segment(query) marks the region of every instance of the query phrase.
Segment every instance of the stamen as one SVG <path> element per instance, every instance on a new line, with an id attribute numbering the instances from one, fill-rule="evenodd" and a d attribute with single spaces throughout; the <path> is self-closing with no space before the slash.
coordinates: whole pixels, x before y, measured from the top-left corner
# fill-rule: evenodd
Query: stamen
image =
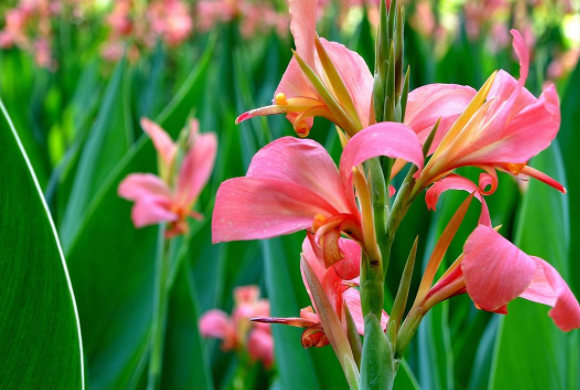
<path id="1" fill-rule="evenodd" d="M 315 215 L 312 226 L 312 231 L 316 232 L 326 221 L 326 217 L 322 214 L 321 215 L 320 213 Z"/>
<path id="2" fill-rule="evenodd" d="M 275 95 L 275 100 L 277 105 L 287 105 L 288 103 L 286 99 L 286 97 L 284 93 L 279 93 Z"/>

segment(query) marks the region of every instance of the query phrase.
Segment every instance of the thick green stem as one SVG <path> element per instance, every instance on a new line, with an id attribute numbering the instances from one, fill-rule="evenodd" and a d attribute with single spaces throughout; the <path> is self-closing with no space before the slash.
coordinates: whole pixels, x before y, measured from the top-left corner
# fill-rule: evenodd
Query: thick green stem
<path id="1" fill-rule="evenodd" d="M 374 259 L 370 259 L 364 252 L 361 261 L 360 289 L 362 310 L 364 315 L 372 312 L 377 318 L 381 318 L 384 300 L 384 281 L 383 272 L 380 260 Z"/>
<path id="2" fill-rule="evenodd" d="M 148 377 L 148 390 L 155 390 L 160 388 L 160 382 L 162 366 L 167 312 L 167 305 L 168 295 L 167 283 L 169 279 L 170 269 L 171 252 L 170 240 L 165 238 L 163 241 L 163 247 L 162 252 L 158 254 L 157 258 L 155 278 L 155 292 L 153 310 L 153 315 L 151 333 L 150 359 Z"/>

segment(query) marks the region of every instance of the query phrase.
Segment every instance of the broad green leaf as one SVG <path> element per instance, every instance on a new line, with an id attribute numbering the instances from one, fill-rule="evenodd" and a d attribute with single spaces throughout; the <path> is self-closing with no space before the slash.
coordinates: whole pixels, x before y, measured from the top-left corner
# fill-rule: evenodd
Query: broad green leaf
<path id="1" fill-rule="evenodd" d="M 198 324 L 200 313 L 196 290 L 193 283 L 191 268 L 188 262 L 183 262 L 171 291 L 169 301 L 161 388 L 178 390 L 183 389 L 200 390 L 204 389 L 209 390 L 213 389 L 213 381 L 204 344 L 200 338 Z"/>
<path id="2" fill-rule="evenodd" d="M 66 253 L 70 247 L 71 243 L 78 232 L 90 204 L 111 172 L 127 151 L 132 142 L 132 131 L 128 103 L 128 77 L 125 77 L 125 61 L 120 61 L 110 81 L 95 122 L 84 145 L 67 209 L 60 230 L 60 236 Z"/>
<path id="3" fill-rule="evenodd" d="M 0 101 L 0 162 L 3 170 L 0 176 L 0 263 L 0 353 L 2 357 L 2 369 L 0 373 L 0 389 L 84 389 L 81 336 L 74 297 L 65 262 L 51 217 L 32 167 L 14 128 L 2 103 Z"/>
<path id="4" fill-rule="evenodd" d="M 19 50 L 15 49 L 0 52 L 0 96 L 5 103 L 6 108 L 11 115 L 11 119 L 31 163 L 34 169 L 40 185 L 44 188 L 48 179 L 50 167 L 46 145 L 44 143 L 44 134 L 34 121 L 36 119 L 33 110 L 37 109 L 40 102 L 33 96 L 40 79 L 46 78 L 46 74 L 35 71 L 34 62 L 30 55 Z"/>
<path id="5" fill-rule="evenodd" d="M 580 202 L 576 201 L 580 198 L 580 182 L 578 179 L 580 176 L 580 155 L 578 151 L 580 147 L 580 133 L 578 130 L 578 123 L 580 123 L 580 111 L 578 108 L 580 104 L 580 65 L 580 61 L 569 79 L 567 88 L 563 97 L 561 107 L 561 128 L 558 136 L 559 144 L 561 147 L 564 164 L 566 168 L 567 180 L 568 198 L 575 201 L 570 201 L 570 233 L 571 237 L 580 237 Z M 571 275 L 580 275 L 580 262 L 576 260 L 580 258 L 580 240 L 575 239 L 570 242 L 569 263 Z M 573 290 L 576 294 L 580 293 L 580 278 L 573 278 L 570 282 Z"/>
<path id="6" fill-rule="evenodd" d="M 548 307 L 521 299 L 518 299 L 508 306 L 509 314 L 501 319 L 490 382 L 490 389 L 552 389 L 577 388 L 578 384 L 569 383 L 566 371 L 570 357 L 568 352 L 577 353 L 576 347 L 568 351 L 568 341 L 572 336 L 559 330 L 548 315 Z M 569 226 L 568 198 L 545 184 L 538 181 L 531 180 L 519 211 L 515 243 L 528 254 L 540 257 L 551 263 L 565 279 L 569 280 L 568 251 L 570 239 Z M 532 160 L 532 166 L 565 183 L 565 173 L 557 143 Z"/>

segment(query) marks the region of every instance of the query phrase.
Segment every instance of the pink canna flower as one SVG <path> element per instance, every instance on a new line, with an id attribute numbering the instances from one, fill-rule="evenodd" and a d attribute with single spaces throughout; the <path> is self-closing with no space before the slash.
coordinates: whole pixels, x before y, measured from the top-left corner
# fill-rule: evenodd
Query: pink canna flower
<path id="1" fill-rule="evenodd" d="M 359 334 L 364 335 L 364 319 L 362 314 L 360 292 L 352 286 L 358 285 L 358 278 L 360 270 L 361 247 L 353 241 L 346 239 L 339 239 L 340 249 L 344 252 L 345 257 L 341 264 L 328 267 L 322 255 L 316 245 L 312 245 L 312 238 L 308 237 L 303 241 L 302 256 L 312 269 L 316 277 L 319 281 L 339 320 L 346 327 L 346 321 L 344 305 L 348 307 Z M 300 317 L 282 318 L 273 318 L 261 317 L 252 319 L 259 323 L 275 323 L 304 328 L 301 338 L 302 346 L 305 348 L 326 346 L 330 343 L 320 319 L 312 305 L 300 310 Z M 303 281 L 311 300 L 314 306 L 314 299 L 303 272 Z M 384 310 L 380 324 L 386 329 L 388 317 Z"/>
<path id="2" fill-rule="evenodd" d="M 339 172 L 327 151 L 315 141 L 285 137 L 272 142 L 257 153 L 250 164 L 246 177 L 232 179 L 222 183 L 217 194 L 212 223 L 213 242 L 259 239 L 269 238 L 307 229 L 315 233 L 315 242 L 324 248 L 326 264 L 331 265 L 342 259 L 337 244 L 342 232 L 357 241 L 366 252 L 376 250 L 371 216 L 365 223 L 357 206 L 353 189 L 353 175 L 357 177 L 357 170 L 353 173 L 353 169 L 366 160 L 382 155 L 402 158 L 422 168 L 423 156 L 420 143 L 415 133 L 404 125 L 395 123 L 381 123 L 369 127 L 356 135 L 346 145 L 341 158 Z M 359 200 L 363 204 L 370 202 L 369 194 L 364 192 L 366 185 L 357 187 Z"/>
<path id="3" fill-rule="evenodd" d="M 273 105 L 249 111 L 237 118 L 237 123 L 253 117 L 262 115 L 285 114 L 299 136 L 307 136 L 312 125 L 314 116 L 326 117 L 338 125 L 351 136 L 371 124 L 371 101 L 373 78 L 366 64 L 360 55 L 335 42 L 330 42 L 320 38 L 318 49 L 316 42 L 318 38 L 316 31 L 317 8 L 318 0 L 288 0 L 290 8 L 290 27 L 296 46 L 296 53 L 315 73 L 332 97 L 322 96 L 320 90 L 315 88 L 303 72 L 297 58 L 292 59 L 275 93 Z M 341 89 L 336 88 L 337 79 L 323 63 L 319 54 L 322 49 L 328 56 L 343 85 Z M 330 104 L 333 100 L 337 104 Z"/>
<path id="4" fill-rule="evenodd" d="M 135 226 L 139 228 L 144 226 L 166 222 L 170 224 L 166 234 L 169 238 L 188 231 L 187 217 L 201 218 L 202 217 L 191 209 L 212 172 L 217 150 L 217 139 L 214 133 L 199 134 L 197 122 L 193 120 L 190 124 L 191 131 L 188 142 L 188 150 L 177 172 L 178 162 L 177 157 L 178 145 L 174 144 L 166 132 L 157 125 L 147 119 L 142 119 L 141 123 L 143 128 L 152 140 L 159 156 L 159 163 L 160 177 L 146 173 L 131 174 L 121 182 L 118 190 L 119 196 L 135 202 L 132 212 L 132 219 Z"/>
<path id="5" fill-rule="evenodd" d="M 239 287 L 234 290 L 235 305 L 231 318 L 227 313 L 216 309 L 206 312 L 200 319 L 199 326 L 201 335 L 206 338 L 216 338 L 222 340 L 222 350 L 227 351 L 243 351 L 247 350 L 250 358 L 255 361 L 261 361 L 267 369 L 274 364 L 274 343 L 269 324 L 261 323 L 252 323 L 249 318 L 267 316 L 270 312 L 269 302 L 264 299 L 259 299 L 259 288 L 254 285 Z"/>
<path id="6" fill-rule="evenodd" d="M 494 192 L 497 186 L 497 177 L 496 170 L 501 170 L 519 177 L 534 177 L 565 193 L 562 185 L 551 178 L 527 165 L 530 158 L 549 146 L 556 135 L 560 124 L 560 114 L 558 96 L 553 86 L 549 87 L 536 99 L 524 86 L 528 74 L 529 62 L 529 52 L 521 36 L 516 30 L 511 30 L 514 37 L 514 48 L 520 59 L 521 73 L 519 81 L 503 71 L 491 76 L 469 105 L 465 111 L 455 122 L 442 140 L 419 178 L 418 188 L 423 188 L 445 176 L 455 169 L 464 166 L 475 166 L 487 171 L 480 178 L 480 189 L 485 195 Z"/>
<path id="7" fill-rule="evenodd" d="M 248 111 L 237 118 L 236 123 L 261 115 L 285 114 L 292 123 L 298 135 L 304 137 L 308 135 L 315 116 L 320 116 L 331 120 L 351 136 L 375 122 L 371 107 L 372 95 L 373 77 L 365 62 L 358 54 L 347 49 L 339 43 L 318 39 L 315 29 L 317 0 L 290 0 L 291 30 L 296 43 L 296 53 L 318 76 L 324 88 L 332 97 L 325 96 L 320 89 L 315 87 L 303 72 L 296 57 L 292 59 L 275 93 L 274 105 Z M 423 143 L 437 120 L 441 118 L 441 123 L 433 148 L 437 146 L 451 125 L 466 107 L 476 93 L 471 87 L 448 84 L 433 84 L 416 89 L 409 94 L 405 123 L 418 134 Z M 325 52 L 331 64 L 322 59 Z M 401 161 L 396 172 L 405 164 Z"/>
<path id="8" fill-rule="evenodd" d="M 564 331 L 580 328 L 580 306 L 570 289 L 554 267 L 542 259 L 524 253 L 489 226 L 479 225 L 466 241 L 463 254 L 430 291 L 422 306 L 427 310 L 438 302 L 461 293 L 467 293 L 479 309 L 500 313 L 507 314 L 507 304 L 519 296 L 534 302 L 541 303 L 552 307 L 549 314 L 557 326 Z"/>

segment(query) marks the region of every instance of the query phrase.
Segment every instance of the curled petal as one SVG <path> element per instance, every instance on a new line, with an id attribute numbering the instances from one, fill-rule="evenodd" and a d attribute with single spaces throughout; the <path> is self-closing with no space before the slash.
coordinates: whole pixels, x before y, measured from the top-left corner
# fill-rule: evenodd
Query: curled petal
<path id="1" fill-rule="evenodd" d="M 449 174 L 448 176 L 438 181 L 426 191 L 425 199 L 428 209 L 432 210 L 436 210 L 436 205 L 441 194 L 448 190 L 463 190 L 471 193 L 475 193 L 475 197 L 480 201 L 482 206 L 479 223 L 486 226 L 491 226 L 491 220 L 489 210 L 484 198 L 478 187 L 474 183 L 467 179 L 456 174 Z"/>
<path id="2" fill-rule="evenodd" d="M 212 239 L 213 243 L 240 240 L 264 239 L 291 233 L 306 229 L 310 227 L 315 216 L 319 214 L 323 214 L 328 217 L 337 213 L 335 209 L 324 199 L 307 189 L 292 183 L 276 180 L 245 178 L 235 178 L 222 183 L 218 191 L 212 221 Z"/>
<path id="3" fill-rule="evenodd" d="M 580 306 L 577 300 L 566 283 L 555 269 L 547 262 L 534 256 L 530 257 L 536 262 L 537 266 L 533 279 L 531 283 L 520 297 L 536 302 L 551 306 L 552 308 L 549 313 L 550 316 L 558 327 L 564 331 L 569 331 L 573 329 L 580 328 Z"/>
<path id="4" fill-rule="evenodd" d="M 309 348 L 316 347 L 320 348 L 330 344 L 330 342 L 323 329 L 320 323 L 311 326 L 304 331 L 301 337 L 301 340 L 303 348 Z"/>
<path id="5" fill-rule="evenodd" d="M 172 163 L 177 151 L 177 146 L 162 128 L 154 122 L 146 118 L 141 118 L 140 122 L 143 129 L 152 140 L 155 147 L 158 153 L 161 157 L 165 166 L 170 166 Z"/>
<path id="6" fill-rule="evenodd" d="M 498 179 L 496 170 L 492 167 L 488 167 L 484 166 L 483 169 L 486 170 L 486 173 L 481 173 L 479 179 L 479 190 L 482 194 L 486 195 L 490 195 L 494 193 L 497 188 L 498 184 Z"/>
<path id="7" fill-rule="evenodd" d="M 537 267 L 535 261 L 498 233 L 491 227 L 479 225 L 468 238 L 464 247 L 464 258 L 461 265 L 468 294 L 479 307 L 489 311 L 495 311 L 522 294 L 528 287 L 532 281 Z"/>
<path id="8" fill-rule="evenodd" d="M 118 190 L 118 195 L 123 198 L 134 201 L 140 198 L 154 196 L 170 198 L 171 196 L 171 192 L 165 183 L 158 177 L 152 174 L 145 174 L 137 173 L 128 175 L 120 184 Z"/>
<path id="9" fill-rule="evenodd" d="M 521 86 L 525 85 L 525 81 L 527 80 L 529 69 L 530 55 L 529 50 L 524 40 L 519 31 L 513 29 L 509 31 L 513 37 L 513 46 L 516 53 L 520 61 L 520 80 L 519 82 Z"/>

